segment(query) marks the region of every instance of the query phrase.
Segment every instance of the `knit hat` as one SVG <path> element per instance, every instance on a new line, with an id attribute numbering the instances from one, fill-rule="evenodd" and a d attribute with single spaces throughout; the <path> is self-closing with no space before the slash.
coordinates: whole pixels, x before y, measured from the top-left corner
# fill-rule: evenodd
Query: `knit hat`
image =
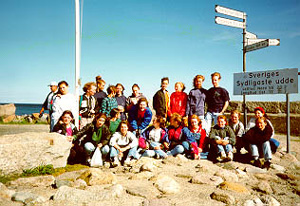
<path id="1" fill-rule="evenodd" d="M 264 114 L 265 114 L 265 110 L 261 107 L 257 107 L 253 110 L 255 111 L 259 110 L 260 111 Z"/>

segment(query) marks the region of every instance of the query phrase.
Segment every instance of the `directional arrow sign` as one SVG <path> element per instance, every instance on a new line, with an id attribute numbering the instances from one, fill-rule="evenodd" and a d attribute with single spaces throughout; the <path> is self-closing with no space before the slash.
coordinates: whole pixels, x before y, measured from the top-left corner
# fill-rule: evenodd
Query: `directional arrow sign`
<path id="1" fill-rule="evenodd" d="M 280 44 L 280 39 L 247 39 L 246 42 L 245 46 L 246 44 L 246 46 L 255 44 L 259 42 L 261 42 L 267 40 L 269 41 L 269 46 L 279 46 Z"/>
<path id="2" fill-rule="evenodd" d="M 231 9 L 217 5 L 215 6 L 215 10 L 218 14 L 219 13 L 227 15 L 238 18 L 245 19 L 246 17 L 246 13 L 239 11 Z"/>
<path id="3" fill-rule="evenodd" d="M 246 52 L 253 51 L 259 49 L 264 48 L 269 46 L 269 40 L 267 39 L 263 41 L 260 41 L 260 42 L 250 45 L 246 46 L 245 48 Z"/>
<path id="4" fill-rule="evenodd" d="M 228 26 L 239 28 L 240 28 L 244 29 L 245 27 L 245 23 L 243 22 L 238 21 L 234 20 L 228 19 L 221 17 L 216 16 L 215 19 L 215 23 L 223 25 Z"/>
<path id="5" fill-rule="evenodd" d="M 257 39 L 257 35 L 253 33 L 246 31 L 245 37 L 249 39 Z"/>

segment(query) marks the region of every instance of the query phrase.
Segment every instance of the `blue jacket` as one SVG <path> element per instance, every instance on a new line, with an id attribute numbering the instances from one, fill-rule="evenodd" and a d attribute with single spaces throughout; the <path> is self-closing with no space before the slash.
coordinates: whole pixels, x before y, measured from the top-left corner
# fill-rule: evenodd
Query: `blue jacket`
<path id="1" fill-rule="evenodd" d="M 198 116 L 203 116 L 204 114 L 205 102 L 206 98 L 206 94 L 207 90 L 203 88 L 199 89 L 195 88 L 191 90 L 188 96 L 186 111 L 186 116 L 189 116 L 195 114 Z"/>
<path id="2" fill-rule="evenodd" d="M 146 110 L 143 118 L 140 124 L 138 126 L 138 105 L 135 105 L 130 109 L 129 114 L 128 120 L 131 126 L 134 130 L 140 129 L 142 130 L 146 128 L 147 128 L 150 123 L 152 119 L 152 113 L 150 109 L 151 108 L 146 107 Z"/>
<path id="3" fill-rule="evenodd" d="M 195 135 L 197 134 L 192 133 L 189 129 L 188 127 L 184 127 L 182 130 L 182 140 L 184 141 L 188 141 L 190 143 L 197 142 L 195 138 Z"/>

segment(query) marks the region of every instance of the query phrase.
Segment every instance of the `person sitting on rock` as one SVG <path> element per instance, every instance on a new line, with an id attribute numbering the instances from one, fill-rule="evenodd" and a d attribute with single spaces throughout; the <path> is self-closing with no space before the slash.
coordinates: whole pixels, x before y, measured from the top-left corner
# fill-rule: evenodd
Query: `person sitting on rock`
<path id="1" fill-rule="evenodd" d="M 128 165 L 130 164 L 132 159 L 135 158 L 135 159 L 139 159 L 140 155 L 138 155 L 137 151 L 138 141 L 136 137 L 132 132 L 128 131 L 128 127 L 129 127 L 128 123 L 126 120 L 122 120 L 120 124 L 117 132 L 113 134 L 113 135 L 110 140 L 110 144 L 111 148 L 110 157 L 112 162 L 112 166 L 114 167 L 119 166 L 121 161 L 125 159 L 124 164 L 124 165 Z"/>
<path id="2" fill-rule="evenodd" d="M 221 115 L 217 117 L 217 123 L 213 128 L 210 133 L 210 138 L 213 142 L 213 144 L 211 144 L 217 148 L 218 156 L 219 156 L 216 160 L 221 161 L 226 159 L 230 161 L 233 160 L 233 145 L 235 145 L 236 139 L 235 140 L 235 135 L 233 131 L 227 124 L 227 120 L 225 116 Z"/>
<path id="3" fill-rule="evenodd" d="M 71 148 L 69 157 L 68 158 L 68 162 L 69 164 L 82 163 L 82 158 L 81 158 L 84 151 L 83 150 L 81 146 L 80 148 L 79 142 L 74 140 L 73 135 L 75 135 L 79 132 L 78 131 L 77 127 L 73 124 L 74 118 L 72 112 L 68 110 L 65 110 L 56 125 L 54 126 L 53 131 L 54 132 L 64 135 L 67 139 L 68 141 L 73 142 L 72 148 Z"/>
<path id="4" fill-rule="evenodd" d="M 128 120 L 130 124 L 131 128 L 130 128 L 136 136 L 139 136 L 149 125 L 151 121 L 152 117 L 152 113 L 149 107 L 148 108 L 148 103 L 146 98 L 140 98 L 137 104 L 131 107 L 129 114 Z"/>
<path id="5" fill-rule="evenodd" d="M 88 164 L 90 164 L 91 158 L 96 148 L 98 147 L 104 157 L 101 159 L 105 159 L 106 155 L 108 154 L 110 149 L 109 146 L 109 142 L 111 135 L 107 126 L 104 124 L 107 118 L 105 114 L 101 113 L 100 113 L 95 116 L 95 117 L 92 123 L 88 124 L 81 130 L 80 130 L 78 134 L 73 137 L 76 139 L 80 139 L 84 136 L 86 136 L 82 141 L 82 145 L 84 145 L 84 147 L 86 154 L 86 160 Z"/>
<path id="6" fill-rule="evenodd" d="M 153 126 L 151 126 L 144 131 L 141 135 L 139 139 L 139 147 L 146 150 L 143 154 L 143 156 L 148 157 L 165 158 L 167 157 L 167 154 L 162 150 L 166 147 L 163 145 L 168 145 L 169 143 L 167 130 L 165 127 L 165 119 L 162 117 L 158 117 L 153 120 Z"/>
<path id="7" fill-rule="evenodd" d="M 241 113 L 237 110 L 232 110 L 231 113 L 229 122 L 229 126 L 231 127 L 234 132 L 236 136 L 236 148 L 238 154 L 242 148 L 244 147 L 243 134 L 244 136 L 244 127 L 243 123 L 239 120 L 240 118 Z"/>
<path id="8" fill-rule="evenodd" d="M 264 163 L 264 167 L 268 169 L 270 167 L 272 156 L 271 148 L 269 140 L 271 139 L 273 133 L 273 129 L 272 128 L 268 123 L 266 118 L 264 117 L 260 117 L 256 119 L 256 126 L 252 128 L 246 133 L 244 137 L 245 139 L 250 145 L 251 156 L 253 157 L 254 161 L 254 166 L 261 167 L 262 167 L 262 165 L 259 159 L 259 154 L 263 154 L 264 156 L 265 161 Z"/>
<path id="9" fill-rule="evenodd" d="M 186 151 L 190 151 L 194 159 L 199 159 L 200 157 L 206 159 L 208 154 L 207 152 L 203 152 L 206 146 L 206 133 L 205 129 L 202 128 L 202 122 L 198 115 L 194 115 L 196 114 L 189 116 L 188 121 L 188 127 L 184 128 L 183 129 L 183 136 L 187 141 L 183 141 L 183 147 L 184 145 Z"/>

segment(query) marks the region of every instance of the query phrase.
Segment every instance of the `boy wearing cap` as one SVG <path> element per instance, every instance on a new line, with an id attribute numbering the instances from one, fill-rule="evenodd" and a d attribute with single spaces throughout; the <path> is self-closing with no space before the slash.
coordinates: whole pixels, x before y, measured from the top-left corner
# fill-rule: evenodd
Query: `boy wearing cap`
<path id="1" fill-rule="evenodd" d="M 39 113 L 40 113 L 40 118 L 43 114 L 45 109 L 46 110 L 49 110 L 49 115 L 51 116 L 52 111 L 51 106 L 51 102 L 54 95 L 56 94 L 58 86 L 56 82 L 54 81 L 52 81 L 49 86 L 50 86 L 50 92 L 47 96 L 45 100 Z"/>

